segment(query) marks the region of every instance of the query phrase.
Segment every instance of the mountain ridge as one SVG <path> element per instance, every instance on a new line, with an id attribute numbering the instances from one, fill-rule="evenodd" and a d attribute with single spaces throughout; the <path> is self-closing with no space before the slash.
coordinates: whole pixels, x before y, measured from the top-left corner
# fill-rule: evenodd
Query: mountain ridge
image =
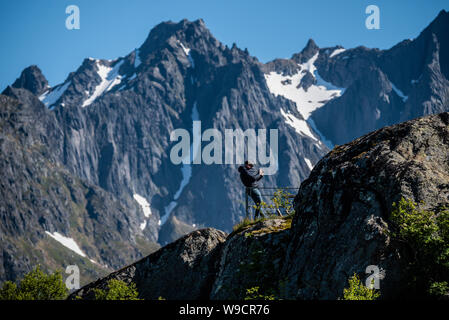
<path id="1" fill-rule="evenodd" d="M 96 213 L 89 215 L 84 223 L 89 226 L 100 215 L 113 236 L 121 238 L 122 227 L 127 230 L 124 241 L 131 244 L 133 257 L 104 251 L 93 255 L 99 263 L 117 267 L 155 248 L 154 243 L 165 244 L 193 229 L 209 226 L 228 231 L 244 217 L 243 190 L 236 171 L 237 165 L 174 165 L 168 156 L 174 144 L 169 135 L 174 129 L 183 128 L 192 134 L 192 120 L 201 120 L 203 129 L 214 128 L 218 130 L 255 128 L 279 129 L 279 170 L 276 175 L 264 177 L 264 185 L 299 187 L 322 157 L 333 147 L 350 141 L 370 131 L 421 115 L 447 111 L 449 92 L 446 52 L 449 41 L 443 31 L 449 20 L 449 14 L 443 11 L 414 41 L 404 41 L 388 50 L 361 48 L 346 49 L 340 46 L 321 48 L 311 39 L 301 52 L 293 54 L 290 59 L 278 59 L 265 63 L 234 45 L 230 48 L 214 38 L 202 20 L 161 23 L 151 30 L 142 45 L 125 56 L 112 60 L 88 58 L 61 83 L 51 88 L 39 68 L 34 66 L 25 69 L 17 80 L 2 93 L 19 101 L 29 113 L 14 113 L 14 120 L 4 113 L 2 138 L 32 139 L 47 147 L 37 158 L 50 158 L 69 175 L 96 189 L 101 195 L 119 202 L 123 210 L 113 211 L 123 216 L 123 222 L 117 222 L 114 215 L 108 214 L 109 207 L 96 206 Z M 5 195 L 0 202 L 6 220 L 16 224 L 13 207 L 30 200 L 20 192 L 15 199 L 4 189 Z M 72 227 L 50 229 L 78 242 L 91 236 L 89 228 L 81 232 Z M 53 199 L 45 193 L 34 190 L 31 197 L 59 204 L 65 197 Z M 7 169 L 11 162 L 22 162 L 19 154 L 15 158 L 12 146 L 12 157 L 2 152 L 1 159 Z M 20 171 L 4 169 L 3 174 L 9 181 L 21 181 Z M 41 237 L 47 225 L 42 221 L 32 226 Z M 85 244 L 84 251 L 96 252 L 101 242 Z M 42 211 L 30 205 L 29 215 L 40 218 Z M 16 248 L 15 259 L 22 262 L 26 260 L 26 254 Z M 63 213 L 54 219 L 67 225 L 70 219 Z M 37 172 L 37 165 L 28 160 L 26 171 Z M 12 278 L 25 271 L 16 269 L 8 278 Z M 11 121 L 24 124 L 19 129 Z M 30 119 L 40 125 L 27 125 Z M 15 247 L 10 239 L 4 245 Z M 412 65 L 410 73 L 402 71 Z M 82 197 L 74 198 L 84 204 Z"/>

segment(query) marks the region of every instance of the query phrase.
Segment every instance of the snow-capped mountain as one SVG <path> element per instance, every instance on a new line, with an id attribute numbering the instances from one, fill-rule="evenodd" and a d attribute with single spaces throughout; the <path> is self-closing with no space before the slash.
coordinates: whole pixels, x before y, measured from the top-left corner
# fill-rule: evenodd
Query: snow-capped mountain
<path id="1" fill-rule="evenodd" d="M 2 277 L 11 278 L 31 267 L 32 261 L 26 261 L 25 246 L 12 239 L 19 232 L 28 247 L 39 241 L 60 240 L 96 263 L 116 268 L 146 252 L 157 242 L 164 244 L 191 230 L 207 226 L 229 231 L 244 216 L 243 191 L 235 164 L 174 164 L 170 159 L 170 152 L 175 143 L 169 138 L 174 129 L 183 128 L 192 134 L 194 121 L 201 121 L 202 130 L 214 128 L 223 133 L 227 129 L 279 129 L 279 160 L 277 174 L 264 177 L 263 184 L 268 187 L 283 186 L 298 187 L 318 161 L 336 144 L 342 144 L 369 131 L 420 115 L 448 110 L 449 42 L 446 31 L 449 24 L 449 14 L 443 11 L 415 40 L 402 42 L 389 50 L 368 49 L 363 47 L 348 49 L 340 47 L 320 48 L 311 39 L 302 51 L 287 59 L 278 59 L 264 64 L 234 44 L 230 49 L 214 38 L 202 20 L 161 23 L 152 30 L 142 45 L 125 56 L 112 60 L 88 58 L 60 84 L 51 87 L 37 66 L 32 66 L 24 70 L 19 78 L 3 92 L 2 104 L 7 105 L 2 112 L 2 152 L 0 163 L 5 180 L 0 201 L 2 219 L 9 222 L 1 225 L 4 255 Z M 204 141 L 190 145 L 194 159 Z M 49 178 L 56 167 L 63 178 Z M 86 190 L 78 194 L 74 190 Z"/>

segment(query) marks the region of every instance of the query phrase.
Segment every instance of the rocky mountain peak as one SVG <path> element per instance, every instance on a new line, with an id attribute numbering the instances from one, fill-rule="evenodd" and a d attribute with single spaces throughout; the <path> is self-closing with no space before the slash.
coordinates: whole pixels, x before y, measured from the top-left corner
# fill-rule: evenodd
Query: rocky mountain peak
<path id="1" fill-rule="evenodd" d="M 439 14 L 434 20 L 422 33 L 422 34 L 429 42 L 433 42 L 437 41 L 439 45 L 439 58 L 441 67 L 441 71 L 447 80 L 449 77 L 449 36 L 448 32 L 449 28 L 449 12 L 442 10 Z"/>
<path id="2" fill-rule="evenodd" d="M 449 23 L 449 11 L 447 11 L 443 9 L 443 10 L 440 11 L 438 15 L 431 24 L 431 25 L 436 24 L 445 24 Z"/>
<path id="3" fill-rule="evenodd" d="M 12 85 L 12 87 L 17 88 L 23 88 L 28 90 L 32 92 L 33 94 L 38 95 L 42 94 L 48 87 L 48 82 L 39 67 L 35 65 L 31 65 L 23 70 L 20 76 Z"/>
<path id="4" fill-rule="evenodd" d="M 304 52 L 309 50 L 313 50 L 320 49 L 319 48 L 315 42 L 312 38 L 309 38 L 309 39 L 305 47 L 302 52 Z"/>
<path id="5" fill-rule="evenodd" d="M 209 30 L 207 29 L 203 20 L 199 19 L 192 22 L 186 19 L 184 19 L 177 23 L 170 21 L 163 22 L 155 26 L 150 32 L 146 40 L 140 48 L 140 52 L 144 55 L 148 54 L 159 48 L 165 47 L 171 38 L 176 38 L 176 40 L 182 41 L 186 45 L 192 45 L 202 37 L 206 39 L 213 38 Z"/>
<path id="6" fill-rule="evenodd" d="M 299 53 L 295 54 L 292 56 L 292 60 L 296 61 L 298 63 L 303 63 L 307 61 L 315 55 L 319 50 L 319 48 L 313 39 L 309 39 L 306 45 L 303 50 Z"/>

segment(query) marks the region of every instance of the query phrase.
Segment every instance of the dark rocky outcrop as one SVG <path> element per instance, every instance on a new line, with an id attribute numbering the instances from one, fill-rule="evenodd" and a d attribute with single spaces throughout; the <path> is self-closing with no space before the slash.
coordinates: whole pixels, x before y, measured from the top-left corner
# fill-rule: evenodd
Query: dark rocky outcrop
<path id="1" fill-rule="evenodd" d="M 84 299 L 95 299 L 93 288 L 103 289 L 107 287 L 108 280 L 113 279 L 121 280 L 127 283 L 134 282 L 139 293 L 139 297 L 143 299 L 156 299 L 160 297 L 171 300 L 184 300 L 207 299 L 218 269 L 218 258 L 226 237 L 224 232 L 210 228 L 195 231 L 166 246 L 145 258 L 133 264 L 113 273 L 106 277 L 90 284 L 73 293 L 68 299 L 72 299 L 78 296 Z"/>
<path id="2" fill-rule="evenodd" d="M 42 73 L 42 71 L 35 65 L 33 65 L 28 67 L 23 70 L 20 76 L 12 85 L 12 87 L 17 88 L 23 88 L 28 90 L 35 95 L 41 95 L 44 91 L 48 89 L 48 82 Z"/>
<path id="3" fill-rule="evenodd" d="M 246 289 L 259 287 L 259 293 L 268 295 L 272 294 L 279 298 L 280 277 L 279 276 L 285 261 L 285 257 L 290 237 L 290 226 L 291 220 L 277 219 L 270 219 L 253 225 L 228 238 L 223 248 L 221 256 L 219 260 L 219 271 L 216 276 L 214 284 L 210 293 L 210 298 L 215 300 L 238 299 L 242 300 L 246 297 Z"/>

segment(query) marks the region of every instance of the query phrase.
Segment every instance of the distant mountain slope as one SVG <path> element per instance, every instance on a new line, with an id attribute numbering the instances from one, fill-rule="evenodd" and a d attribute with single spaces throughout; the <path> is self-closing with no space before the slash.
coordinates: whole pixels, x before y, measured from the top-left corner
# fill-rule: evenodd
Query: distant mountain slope
<path id="1" fill-rule="evenodd" d="M 0 186 L 0 240 L 1 244 L 0 265 L 0 280 L 14 280 L 38 264 L 51 270 L 64 270 L 69 265 L 75 264 L 79 266 L 81 274 L 80 281 L 86 283 L 109 271 L 157 249 L 157 245 L 146 239 L 129 213 L 139 209 L 125 206 L 111 194 L 71 174 L 53 156 L 48 142 L 51 138 L 46 132 L 61 133 L 53 115 L 31 93 L 23 89 L 9 89 L 7 93 L 29 103 L 23 103 L 4 95 L 0 95 L 0 147 L 2 151 L 0 158 L 0 170 L 2 174 L 2 182 Z"/>
<path id="2" fill-rule="evenodd" d="M 447 32 L 449 25 L 449 13 L 443 10 L 438 16 L 415 40 L 405 40 L 388 50 L 370 49 L 363 47 L 345 49 L 340 46 L 320 49 L 313 40 L 309 41 L 306 47 L 301 53 L 295 54 L 289 59 L 277 59 L 266 64 L 266 74 L 267 82 L 273 94 L 282 96 L 295 102 L 300 112 L 328 146 L 346 143 L 362 135 L 385 126 L 425 115 L 449 111 L 449 36 Z"/>
<path id="3" fill-rule="evenodd" d="M 326 80 L 347 89 L 342 96 L 329 102 L 312 113 L 312 117 L 319 131 L 335 144 L 342 144 L 350 141 L 364 134 L 388 125 L 426 115 L 449 111 L 449 35 L 447 31 L 449 27 L 449 13 L 443 10 L 438 16 L 416 39 L 403 41 L 397 45 L 388 50 L 369 49 L 362 47 L 347 50 L 332 57 L 320 54 L 316 64 L 319 74 Z"/>

